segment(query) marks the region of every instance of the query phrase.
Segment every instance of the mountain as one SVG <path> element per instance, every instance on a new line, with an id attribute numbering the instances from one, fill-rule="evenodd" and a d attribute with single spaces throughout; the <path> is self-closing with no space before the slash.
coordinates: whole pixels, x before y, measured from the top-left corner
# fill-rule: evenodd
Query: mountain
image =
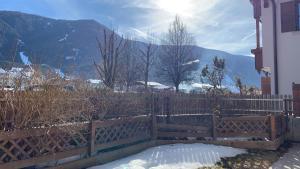
<path id="1" fill-rule="evenodd" d="M 49 65 L 55 69 L 59 69 L 63 72 L 70 73 L 74 73 L 82 76 L 86 78 L 96 78 L 97 76 L 93 64 L 93 60 L 99 59 L 99 51 L 96 42 L 96 37 L 101 37 L 104 29 L 110 31 L 107 27 L 93 20 L 58 20 L 24 13 L 8 11 L 0 11 L 0 66 L 6 66 L 10 63 L 19 64 L 24 64 L 24 57 L 27 62 L 31 62 L 37 64 Z M 206 64 L 210 64 L 214 56 L 218 56 L 226 59 L 226 71 L 228 75 L 226 77 L 226 85 L 234 85 L 233 80 L 235 76 L 241 77 L 246 84 L 251 85 L 259 86 L 259 76 L 254 67 L 254 58 L 246 56 L 234 55 L 221 51 L 198 47 L 194 47 L 194 52 L 200 59 L 198 71 L 194 72 L 195 82 L 199 82 L 199 76 L 202 68 Z M 164 81 L 156 77 L 153 69 L 151 79 L 160 82 Z M 143 46 L 144 42 L 136 42 Z"/>

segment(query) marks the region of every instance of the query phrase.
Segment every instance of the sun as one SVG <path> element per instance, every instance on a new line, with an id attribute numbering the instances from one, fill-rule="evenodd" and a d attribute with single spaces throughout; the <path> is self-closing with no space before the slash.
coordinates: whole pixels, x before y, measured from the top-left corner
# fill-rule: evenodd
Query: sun
<path id="1" fill-rule="evenodd" d="M 190 0 L 157 0 L 157 2 L 156 2 L 158 7 L 163 10 L 170 13 L 171 14 L 176 14 L 182 16 L 192 16 L 192 11 L 191 11 L 193 7 L 192 8 L 192 4 Z"/>

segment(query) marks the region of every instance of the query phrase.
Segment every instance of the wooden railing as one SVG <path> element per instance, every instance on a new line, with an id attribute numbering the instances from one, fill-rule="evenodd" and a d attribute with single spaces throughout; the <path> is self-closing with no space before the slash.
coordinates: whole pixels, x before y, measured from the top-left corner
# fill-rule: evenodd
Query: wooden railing
<path id="1" fill-rule="evenodd" d="M 26 129 L 15 129 L 0 132 L 0 168 L 19 168 L 38 165 L 51 166 L 51 167 L 65 165 L 61 168 L 76 168 L 85 167 L 109 161 L 152 146 L 168 143 L 189 142 L 201 142 L 213 144 L 220 144 L 243 148 L 255 148 L 276 149 L 282 142 L 287 130 L 286 112 L 288 108 L 284 99 L 279 98 L 227 97 L 210 97 L 206 95 L 158 95 L 154 94 L 146 98 L 145 110 L 139 115 L 135 111 L 134 116 L 130 116 L 130 112 L 121 117 L 117 117 L 114 113 L 110 114 L 108 118 L 104 118 L 100 120 L 95 119 L 78 123 L 71 123 L 48 127 L 34 127 Z M 66 164 L 76 164 L 71 167 Z M 253 112 L 253 114 L 246 114 L 246 112 Z M 78 164 L 76 161 L 82 161 Z M 256 111 L 262 109 L 264 111 Z"/>
<path id="2" fill-rule="evenodd" d="M 99 151 L 122 145 L 131 144 L 142 141 L 151 140 L 151 118 L 148 116 L 143 116 L 141 117 L 134 117 L 123 119 L 100 121 L 92 121 L 91 123 L 87 123 L 68 125 L 68 127 L 54 127 L 46 129 L 31 129 L 0 133 L 0 168 L 20 168 L 33 165 L 80 155 L 91 155 L 95 154 Z"/>
<path id="3" fill-rule="evenodd" d="M 78 159 L 84 159 L 98 155 L 103 151 L 110 151 L 117 148 L 137 145 L 143 142 L 148 142 L 154 140 L 188 140 L 192 138 L 199 140 L 210 140 L 214 141 L 221 138 L 247 137 L 248 141 L 254 138 L 272 143 L 286 134 L 284 129 L 285 123 L 284 116 L 278 115 L 260 116 L 221 117 L 213 115 L 198 115 L 194 116 L 186 115 L 181 116 L 171 117 L 169 122 L 166 122 L 162 116 L 138 116 L 129 118 L 100 121 L 95 121 L 58 127 L 35 129 L 31 129 L 19 131 L 5 132 L 0 133 L 0 168 L 20 168 L 34 165 L 47 163 L 51 166 L 60 160 L 71 157 L 75 157 Z M 268 148 L 265 144 L 261 145 L 256 142 L 257 148 Z M 230 146 L 235 146 L 233 142 Z"/>

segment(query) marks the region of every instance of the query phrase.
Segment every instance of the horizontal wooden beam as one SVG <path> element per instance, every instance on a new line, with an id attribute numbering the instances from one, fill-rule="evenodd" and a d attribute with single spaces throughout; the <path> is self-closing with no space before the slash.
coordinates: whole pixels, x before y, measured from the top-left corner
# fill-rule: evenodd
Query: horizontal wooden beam
<path id="1" fill-rule="evenodd" d="M 159 130 L 158 135 L 158 137 L 212 137 L 211 133 L 203 132 L 197 133 L 181 132 L 160 132 Z"/>
<path id="2" fill-rule="evenodd" d="M 225 137 L 223 138 L 230 137 L 256 137 L 265 138 L 269 138 L 269 133 L 265 132 L 234 132 L 230 133 L 232 132 L 228 133 L 230 132 L 223 133 L 217 132 L 217 136 L 220 137 Z"/>
<path id="3" fill-rule="evenodd" d="M 150 122 L 151 117 L 149 116 L 140 116 L 136 117 L 130 117 L 119 119 L 114 119 L 102 121 L 95 121 L 93 122 L 96 127 L 96 128 L 101 127 L 106 127 L 115 125 L 120 124 L 131 122 L 143 121 L 147 121 L 149 120 Z"/>
<path id="4" fill-rule="evenodd" d="M 82 147 L 84 148 L 79 148 L 67 151 L 56 153 L 52 155 L 47 155 L 38 157 L 30 158 L 32 159 L 14 161 L 12 162 L 1 164 L 0 163 L 0 168 L 7 169 L 17 169 L 32 166 L 43 163 L 59 160 L 70 157 L 82 154 L 86 154 L 88 151 L 88 147 Z"/>
<path id="5" fill-rule="evenodd" d="M 80 169 L 94 166 L 104 164 L 108 162 L 132 155 L 140 152 L 148 148 L 155 146 L 156 141 L 148 141 L 150 142 L 146 142 L 138 144 L 112 151 L 101 153 L 95 156 L 89 158 L 81 159 L 83 160 L 78 160 L 60 165 L 56 167 L 52 167 L 52 169 Z"/>
<path id="6" fill-rule="evenodd" d="M 203 140 L 205 141 L 199 140 L 158 140 L 156 141 L 157 145 L 165 145 L 182 143 L 183 144 L 191 144 L 195 143 L 212 144 L 217 145 L 228 146 L 236 148 L 250 149 L 254 149 L 273 150 L 277 150 L 279 146 L 283 143 L 284 139 L 285 138 L 281 137 L 273 141 L 250 141 L 230 140 L 213 140 L 209 141 Z"/>
<path id="7" fill-rule="evenodd" d="M 158 129 L 165 129 L 170 130 L 168 129 L 177 130 L 190 130 L 203 131 L 208 132 L 209 130 L 209 128 L 208 127 L 200 126 L 188 125 L 174 124 L 170 124 L 158 123 Z"/>
<path id="8" fill-rule="evenodd" d="M 146 140 L 150 140 L 151 138 L 151 136 L 147 137 L 143 136 L 136 136 L 138 137 L 134 137 L 120 140 L 104 144 L 96 144 L 95 146 L 95 150 L 97 151 L 106 149 L 116 147 L 122 145 L 131 144 L 137 142 Z"/>
<path id="9" fill-rule="evenodd" d="M 18 130 L 8 131 L 4 131 L 0 132 L 0 141 L 3 140 L 19 139 L 22 138 L 34 136 L 40 136 L 45 135 L 51 133 L 69 131 L 77 130 L 80 128 L 88 127 L 88 123 L 74 123 L 74 124 L 66 126 L 57 126 L 49 128 L 35 128 Z M 76 127 L 76 129 L 73 128 Z"/>
<path id="10" fill-rule="evenodd" d="M 243 116 L 235 117 L 237 116 L 233 117 L 224 117 L 220 118 L 218 116 L 217 118 L 222 120 L 223 121 L 267 121 L 269 117 L 267 116 L 245 116 L 247 117 Z"/>

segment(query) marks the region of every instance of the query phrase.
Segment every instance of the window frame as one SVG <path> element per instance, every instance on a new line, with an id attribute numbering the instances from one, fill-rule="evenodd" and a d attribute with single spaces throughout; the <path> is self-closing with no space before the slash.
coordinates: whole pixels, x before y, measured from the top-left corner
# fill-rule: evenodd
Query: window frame
<path id="1" fill-rule="evenodd" d="M 281 33 L 285 33 L 289 32 L 300 31 L 300 0 L 291 0 L 289 1 L 288 1 L 280 3 L 281 19 Z"/>

